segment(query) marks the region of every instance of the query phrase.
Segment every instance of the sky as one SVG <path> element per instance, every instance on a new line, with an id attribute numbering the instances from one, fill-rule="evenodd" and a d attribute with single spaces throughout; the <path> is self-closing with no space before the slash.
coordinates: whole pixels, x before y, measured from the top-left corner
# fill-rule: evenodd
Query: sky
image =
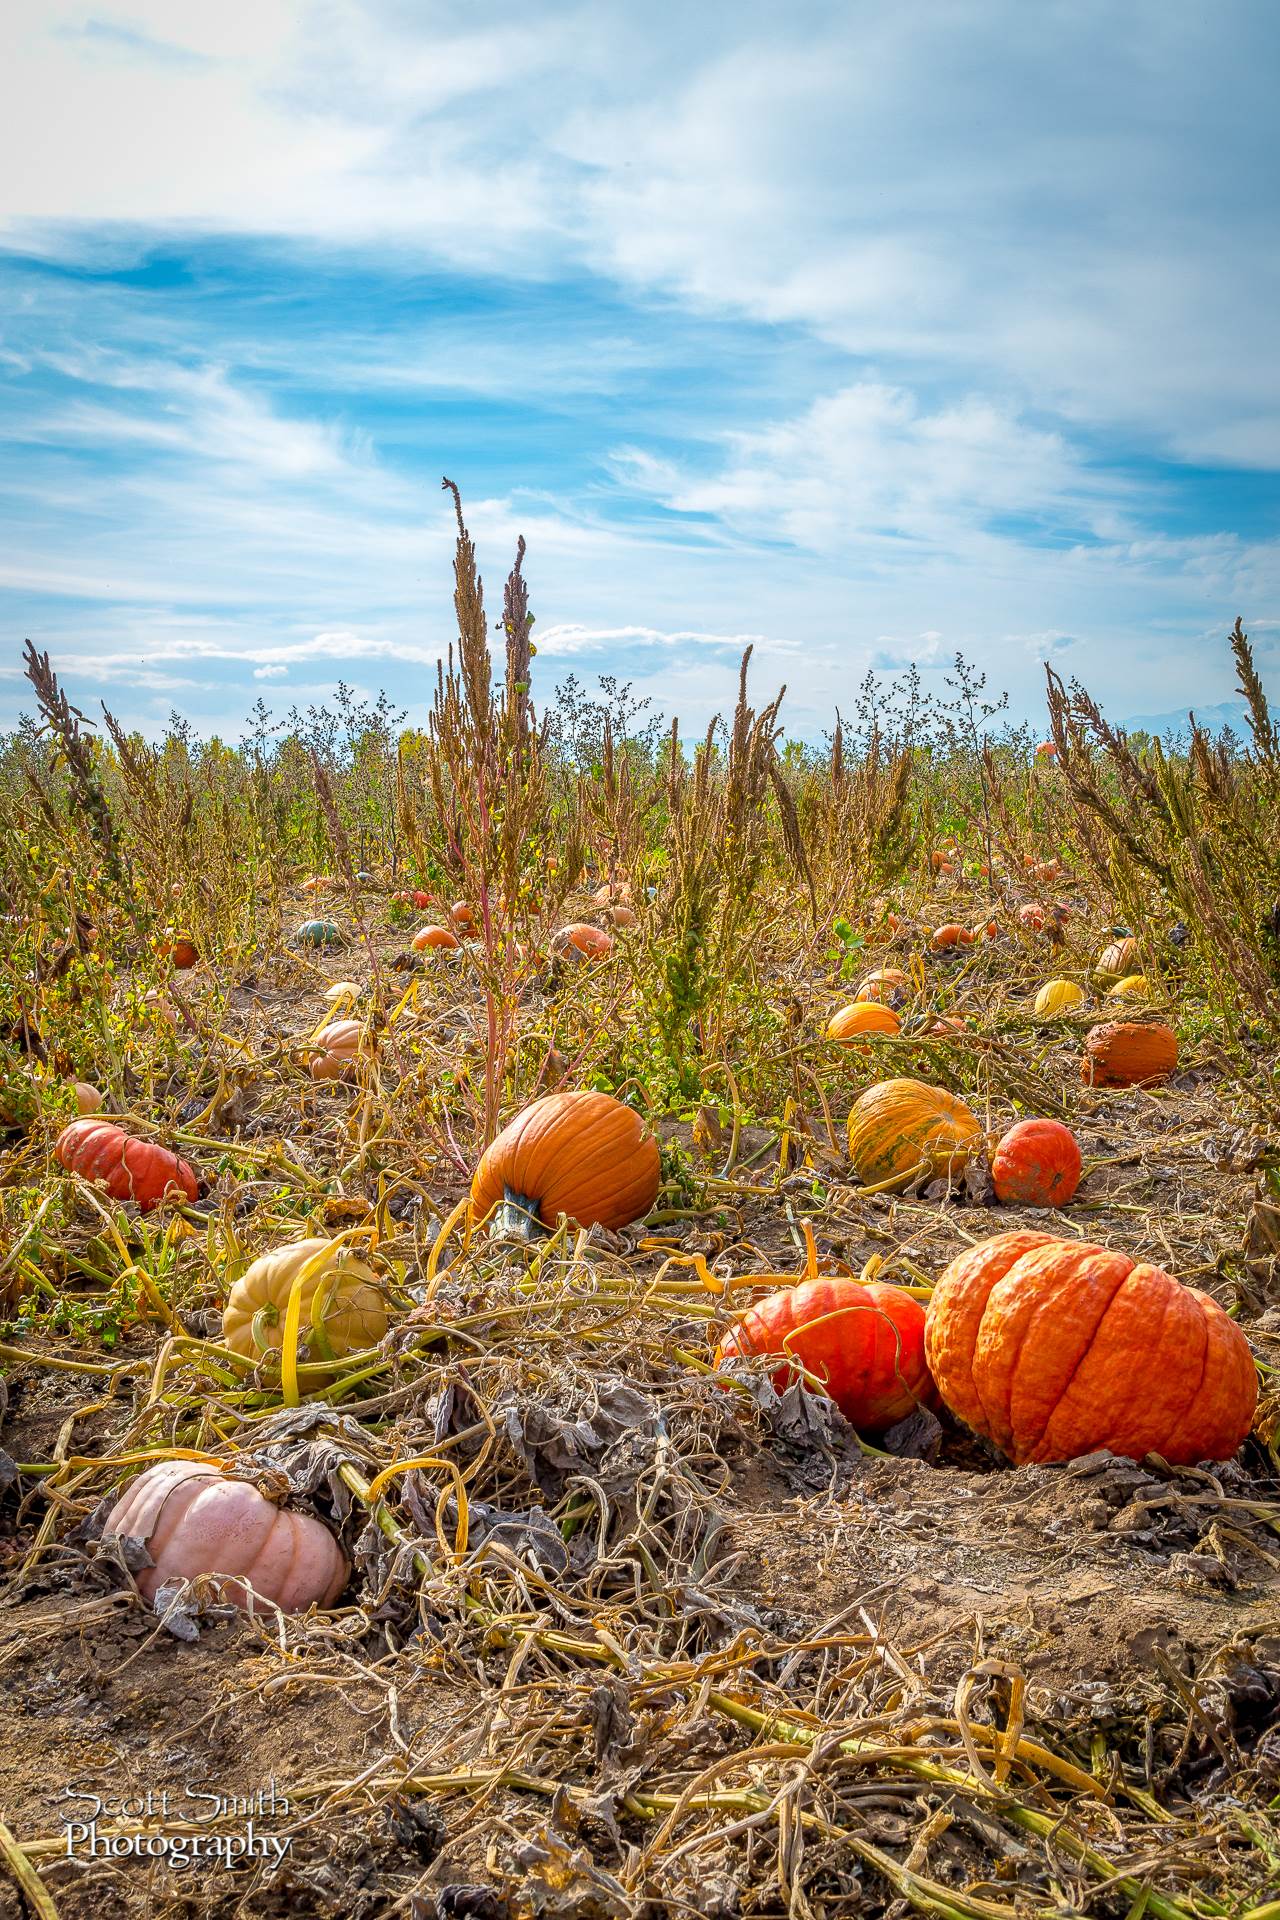
<path id="1" fill-rule="evenodd" d="M 517 536 L 525 535 L 540 699 L 567 675 L 616 674 L 695 730 L 731 703 L 743 646 L 762 701 L 785 682 L 788 731 L 816 739 L 870 669 L 887 679 L 914 661 L 935 691 L 959 649 L 1028 717 L 1043 712 L 1044 662 L 1081 679 L 1117 718 L 1216 705 L 1234 693 L 1225 634 L 1242 614 L 1264 671 L 1280 665 L 1279 9 L 1274 0 L 901 0 L 897 3 L 624 0 L 447 6 L 426 0 L 138 0 L 118 8 L 8 0 L 0 17 L 0 728 L 23 708 L 22 641 L 48 651 L 74 699 L 154 733 L 174 710 L 233 739 L 260 695 L 276 713 L 325 699 L 339 679 L 422 715 L 452 626 L 452 517 L 442 475 L 459 483 L 496 619 Z"/>

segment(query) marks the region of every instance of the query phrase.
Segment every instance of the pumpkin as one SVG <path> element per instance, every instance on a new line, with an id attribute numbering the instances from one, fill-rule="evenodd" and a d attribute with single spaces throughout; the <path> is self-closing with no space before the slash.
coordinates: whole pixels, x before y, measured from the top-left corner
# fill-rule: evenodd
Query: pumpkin
<path id="1" fill-rule="evenodd" d="M 178 1024 L 178 1015 L 163 993 L 153 989 L 149 991 L 143 996 L 142 1005 L 143 1011 L 151 1017 L 175 1029 Z"/>
<path id="2" fill-rule="evenodd" d="M 299 1294 L 299 1335 L 314 1357 L 327 1362 L 373 1346 L 387 1333 L 388 1317 L 382 1289 L 373 1270 L 345 1246 L 318 1237 L 293 1242 L 257 1257 L 231 1288 L 223 1313 L 223 1343 L 235 1352 L 253 1360 L 283 1347 L 287 1310 L 296 1283 Z"/>
<path id="3" fill-rule="evenodd" d="M 358 983 L 351 981 L 337 981 L 330 985 L 321 996 L 326 1002 L 333 1004 L 345 999 L 355 1000 L 359 998 L 362 990 Z"/>
<path id="4" fill-rule="evenodd" d="M 430 895 L 419 889 L 397 891 L 390 896 L 390 904 L 393 914 L 403 914 L 413 909 L 424 910 L 431 905 Z"/>
<path id="5" fill-rule="evenodd" d="M 1037 993 L 1034 1004 L 1034 1013 L 1041 1017 L 1054 1017 L 1070 1011 L 1084 1002 L 1085 996 L 1083 989 L 1075 982 L 1065 979 L 1055 979 L 1044 984 Z"/>
<path id="6" fill-rule="evenodd" d="M 980 1123 L 963 1101 L 943 1089 L 909 1078 L 899 1078 L 876 1084 L 861 1095 L 849 1113 L 848 1130 L 850 1156 L 861 1182 L 866 1186 L 901 1187 L 920 1176 L 952 1178 L 959 1174 L 982 1138 Z"/>
<path id="7" fill-rule="evenodd" d="M 1007 1205 L 1054 1207 L 1066 1205 L 1078 1189 L 1082 1167 L 1081 1153 L 1075 1137 L 1065 1125 L 1051 1119 L 1032 1118 L 1017 1123 L 1002 1136 L 991 1158 L 991 1171 L 997 1199 Z"/>
<path id="8" fill-rule="evenodd" d="M 1062 871 L 1061 864 L 1056 858 L 1048 861 L 1034 862 L 1029 866 L 1029 878 L 1036 883 L 1050 883 L 1058 878 Z"/>
<path id="9" fill-rule="evenodd" d="M 204 1575 L 222 1576 L 222 1598 L 247 1610 L 254 1595 L 290 1614 L 333 1604 L 347 1581 L 349 1567 L 335 1539 L 319 1519 L 278 1506 L 247 1479 L 233 1477 L 212 1464 L 168 1459 L 147 1469 L 129 1485 L 104 1522 L 104 1536 L 141 1539 L 154 1563 L 134 1575 L 139 1592 L 150 1603 L 163 1585 Z"/>
<path id="10" fill-rule="evenodd" d="M 1126 937 L 1107 946 L 1099 956 L 1095 971 L 1100 980 L 1116 980 L 1132 974 L 1138 961 L 1138 945 L 1135 938 Z"/>
<path id="11" fill-rule="evenodd" d="M 361 1022 L 347 1019 L 333 1022 L 321 1029 L 315 1036 L 315 1046 L 324 1050 L 311 1057 L 310 1073 L 313 1080 L 322 1081 L 340 1078 L 354 1064 L 359 1050 L 363 1029 Z"/>
<path id="12" fill-rule="evenodd" d="M 930 939 L 930 946 L 935 952 L 973 944 L 977 935 L 959 924 L 947 923 L 937 928 Z"/>
<path id="13" fill-rule="evenodd" d="M 1041 761 L 1057 759 L 1057 747 L 1051 740 L 1038 744 L 1035 750 L 1035 758 Z"/>
<path id="14" fill-rule="evenodd" d="M 1153 1451 L 1174 1465 L 1232 1457 L 1250 1428 L 1257 1396 L 1257 1376 L 1248 1344 L 1239 1328 L 1210 1297 L 1156 1268 L 1094 1245 L 1022 1232 L 999 1235 L 968 1249 L 949 1264 L 933 1290 L 926 1318 L 925 1349 L 930 1370 L 947 1407 L 1016 1462 L 1066 1460 L 1100 1450 L 1139 1460 Z"/>
<path id="15" fill-rule="evenodd" d="M 603 959 L 612 951 L 613 942 L 610 935 L 598 927 L 585 923 L 573 923 L 558 930 L 552 940 L 552 952 L 561 958 L 573 954 L 588 959 Z"/>
<path id="16" fill-rule="evenodd" d="M 1144 999 L 1149 997 L 1149 986 L 1146 976 L 1142 974 L 1132 974 L 1121 979 L 1109 989 L 1108 998 L 1133 998 Z"/>
<path id="17" fill-rule="evenodd" d="M 342 944 L 342 936 L 336 924 L 330 920 L 314 919 L 302 923 L 295 931 L 293 938 L 296 945 L 322 948 Z"/>
<path id="18" fill-rule="evenodd" d="M 591 901 L 594 906 L 604 908 L 616 902 L 629 903 L 632 897 L 632 891 L 629 883 L 623 881 L 611 884 L 606 882 L 591 895 Z"/>
<path id="19" fill-rule="evenodd" d="M 1044 930 L 1045 924 L 1045 915 L 1043 909 L 1034 903 L 1026 903 L 1018 909 L 1018 919 L 1023 928 L 1030 932 L 1040 932 Z"/>
<path id="20" fill-rule="evenodd" d="M 1087 1036 L 1081 1078 L 1085 1085 L 1110 1086 L 1150 1085 L 1163 1081 L 1175 1070 L 1178 1060 L 1178 1041 L 1172 1030 L 1162 1023 L 1110 1022 L 1093 1027 Z"/>
<path id="21" fill-rule="evenodd" d="M 721 1342 L 714 1356 L 717 1367 L 727 1360 L 755 1355 L 784 1355 L 815 1377 L 856 1429 L 879 1435 L 934 1396 L 924 1357 L 925 1310 L 913 1296 L 892 1285 L 837 1277 L 811 1279 L 775 1292 L 748 1309 Z M 780 1392 L 796 1379 L 795 1368 L 786 1364 L 771 1376 Z"/>
<path id="22" fill-rule="evenodd" d="M 199 1192 L 197 1175 L 189 1164 L 162 1146 L 132 1137 L 121 1128 L 92 1116 L 72 1121 L 58 1136 L 54 1151 L 60 1166 L 88 1180 L 104 1182 L 111 1197 L 119 1201 L 135 1199 L 143 1212 L 152 1209 L 171 1187 L 177 1187 L 187 1200 L 194 1200 Z"/>
<path id="23" fill-rule="evenodd" d="M 185 934 L 168 935 L 161 943 L 159 949 L 161 956 L 169 959 L 175 970 L 188 970 L 196 965 L 198 958 L 198 950 L 194 942 Z"/>
<path id="24" fill-rule="evenodd" d="M 304 893 L 313 894 L 329 890 L 334 884 L 330 876 L 309 876 L 301 882 L 300 889 Z"/>
<path id="25" fill-rule="evenodd" d="M 457 901 L 449 908 L 449 919 L 454 927 L 463 930 L 473 930 L 478 922 L 475 909 L 465 901 Z"/>
<path id="26" fill-rule="evenodd" d="M 955 850 L 952 846 L 933 850 L 930 856 L 930 867 L 932 872 L 945 876 L 954 873 L 953 856 Z"/>
<path id="27" fill-rule="evenodd" d="M 989 919 L 977 924 L 972 930 L 972 938 L 976 941 L 985 940 L 994 940 L 999 938 L 1000 930 L 998 922 L 994 919 Z"/>
<path id="28" fill-rule="evenodd" d="M 878 1001 L 890 1004 L 901 1004 L 907 993 L 909 984 L 907 975 L 898 968 L 876 969 L 865 977 L 855 992 L 857 1001 Z"/>
<path id="29" fill-rule="evenodd" d="M 562 1213 L 585 1228 L 597 1224 L 613 1230 L 643 1217 L 654 1205 L 661 1177 L 658 1145 L 636 1112 L 603 1091 L 572 1091 L 544 1096 L 523 1109 L 497 1136 L 480 1158 L 471 1184 L 470 1210 L 473 1221 L 484 1221 L 501 1208 L 498 1223 L 504 1231 L 531 1232 L 535 1223 L 548 1228 Z"/>
<path id="30" fill-rule="evenodd" d="M 445 950 L 458 950 L 461 944 L 454 933 L 442 926 L 432 925 L 420 929 L 414 934 L 411 943 L 412 948 L 419 952 L 438 949 Z"/>
<path id="31" fill-rule="evenodd" d="M 901 1024 L 897 1014 L 889 1007 L 875 1001 L 856 1001 L 839 1009 L 832 1017 L 826 1030 L 828 1038 L 841 1041 L 865 1034 L 894 1035 L 899 1032 Z"/>
<path id="32" fill-rule="evenodd" d="M 939 1015 L 929 1018 L 920 1030 L 925 1036 L 940 1037 L 963 1035 L 969 1031 L 968 1021 L 962 1016 L 950 1016 Z"/>
<path id="33" fill-rule="evenodd" d="M 605 910 L 608 918 L 615 928 L 624 929 L 630 929 L 638 925 L 638 917 L 629 905 L 623 904 L 614 904 Z"/>
<path id="34" fill-rule="evenodd" d="M 85 1116 L 96 1114 L 103 1108 L 103 1097 L 100 1091 L 88 1082 L 77 1080 L 73 1084 L 78 1115 Z"/>

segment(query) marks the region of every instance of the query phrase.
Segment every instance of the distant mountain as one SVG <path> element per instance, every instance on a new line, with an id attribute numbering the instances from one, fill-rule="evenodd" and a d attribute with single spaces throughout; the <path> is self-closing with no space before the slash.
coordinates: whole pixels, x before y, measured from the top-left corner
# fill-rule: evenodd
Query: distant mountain
<path id="1" fill-rule="evenodd" d="M 1228 725 L 1241 734 L 1247 730 L 1247 707 L 1242 700 L 1230 700 L 1213 705 L 1194 708 L 1196 720 L 1202 726 L 1215 733 Z M 1189 730 L 1187 709 L 1155 715 L 1130 716 L 1121 723 L 1126 732 L 1142 731 L 1160 738 L 1171 732 L 1177 735 L 1186 734 Z"/>

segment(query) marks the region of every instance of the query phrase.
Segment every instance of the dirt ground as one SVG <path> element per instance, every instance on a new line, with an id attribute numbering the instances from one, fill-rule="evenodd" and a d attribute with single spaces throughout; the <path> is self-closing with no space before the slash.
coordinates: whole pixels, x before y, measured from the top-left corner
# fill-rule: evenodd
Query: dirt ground
<path id="1" fill-rule="evenodd" d="M 289 1470 L 299 1501 L 337 1527 L 356 1571 L 336 1614 L 303 1622 L 245 1618 L 213 1600 L 169 1630 L 94 1539 L 93 1515 L 110 1481 L 88 1474 L 51 1511 L 37 1475 L 0 1475 L 0 1796 L 5 1824 L 64 1916 L 313 1917 L 744 1914 L 1141 1914 L 1142 1889 L 1171 1917 L 1260 1906 L 1280 1881 L 1280 1489 L 1259 1443 L 1212 1471 L 1092 1457 L 1066 1466 L 1008 1468 L 947 1421 L 907 1423 L 875 1454 L 797 1389 L 729 1392 L 677 1357 L 708 1353 L 708 1323 L 645 1296 L 668 1251 L 702 1252 L 721 1274 L 798 1268 L 797 1219 L 811 1215 L 823 1261 L 902 1255 L 933 1276 L 970 1239 L 1044 1218 L 989 1209 L 989 1195 L 859 1197 L 833 1174 L 819 1215 L 802 1205 L 813 1175 L 663 1227 L 658 1249 L 634 1229 L 544 1283 L 538 1322 L 513 1260 L 449 1274 L 433 1308 L 444 1340 L 397 1354 L 357 1432 L 351 1405 L 312 1424 L 256 1414 L 251 1445 Z M 1248 1128 L 1232 1117 L 1211 1063 L 1192 1064 L 1168 1094 L 1074 1094 L 1088 1174 L 1069 1229 L 1151 1259 L 1236 1306 L 1261 1358 L 1280 1362 L 1280 1310 L 1240 1284 L 1242 1243 L 1255 1183 Z M 0 1458 L 24 1466 L 136 1446 L 143 1366 L 115 1384 L 39 1363 L 87 1351 L 71 1334 L 12 1335 Z M 443 1446 L 475 1464 L 468 1555 L 448 1553 L 457 1516 L 424 1469 L 404 1475 L 391 1540 L 334 1475 L 339 1455 L 370 1472 Z M 354 964 L 341 956 L 242 993 L 243 1019 L 298 1036 L 322 1014 L 321 986 Z M 283 1857 L 177 1864 L 191 1832 L 244 1836 L 250 1823 Z M 322 1169 L 326 1127 L 350 1095 L 334 1086 L 288 1122 L 290 1151 Z M 158 1330 L 136 1325 L 112 1358 L 153 1360 Z M 0 1875 L 0 1920 L 34 1910 Z M 87 1820 L 98 1799 L 98 1854 L 67 1823 Z M 268 1107 L 262 1122 L 244 1137 L 273 1138 L 284 1124 Z M 468 1438 L 482 1408 L 492 1439 Z"/>

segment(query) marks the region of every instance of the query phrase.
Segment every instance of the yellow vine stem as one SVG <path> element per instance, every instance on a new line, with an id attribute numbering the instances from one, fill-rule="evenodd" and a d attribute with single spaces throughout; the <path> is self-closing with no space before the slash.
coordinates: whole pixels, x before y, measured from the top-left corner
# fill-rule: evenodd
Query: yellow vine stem
<path id="1" fill-rule="evenodd" d="M 423 1304 L 432 1300 L 442 1275 L 438 1272 L 439 1260 L 455 1227 L 469 1212 L 470 1198 L 467 1194 L 457 1204 L 440 1226 L 429 1253 L 426 1270 L 427 1284 Z M 463 1253 L 467 1252 L 470 1242 L 470 1225 L 469 1220 L 464 1235 Z"/>
<path id="2" fill-rule="evenodd" d="M 458 1565 L 465 1556 L 469 1538 L 469 1503 L 463 1478 L 455 1462 L 434 1455 L 416 1457 L 392 1464 L 378 1473 L 369 1483 L 364 1498 L 371 1502 L 379 1496 L 384 1486 L 397 1476 L 418 1469 L 443 1469 L 452 1479 L 458 1514 L 452 1551 L 454 1563 Z M 443 1535 L 438 1504 L 435 1523 L 442 1550 L 449 1551 Z"/>
<path id="3" fill-rule="evenodd" d="M 39 1920 L 58 1920 L 57 1908 L 27 1856 L 6 1824 L 0 1819 L 0 1854 L 4 1859 L 21 1893 Z"/>
<path id="4" fill-rule="evenodd" d="M 282 1398 L 285 1405 L 292 1408 L 300 1405 L 298 1344 L 300 1332 L 303 1288 L 313 1275 L 321 1274 L 335 1252 L 353 1239 L 369 1233 L 370 1229 L 363 1225 L 349 1229 L 328 1242 L 300 1268 L 290 1288 L 282 1336 L 281 1359 Z"/>

